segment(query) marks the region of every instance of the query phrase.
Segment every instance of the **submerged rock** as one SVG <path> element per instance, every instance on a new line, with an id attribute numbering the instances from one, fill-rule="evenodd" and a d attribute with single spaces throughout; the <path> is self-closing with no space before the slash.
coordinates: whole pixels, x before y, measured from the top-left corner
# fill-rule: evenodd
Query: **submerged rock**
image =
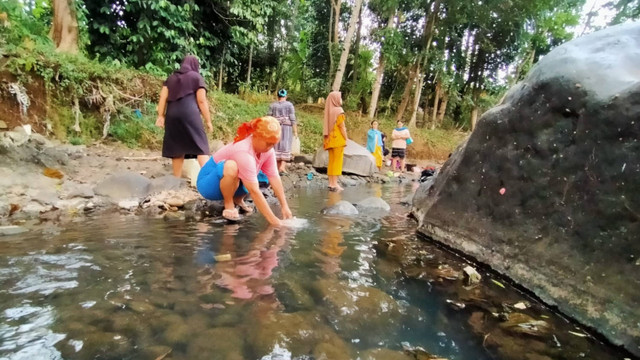
<path id="1" fill-rule="evenodd" d="M 352 204 L 344 200 L 342 200 L 333 205 L 323 209 L 322 213 L 326 215 L 342 215 L 349 216 L 358 215 L 358 210 Z"/>
<path id="2" fill-rule="evenodd" d="M 255 358 L 259 359 L 263 356 L 272 353 L 275 348 L 286 349 L 292 357 L 314 354 L 319 358 L 336 359 L 350 359 L 351 348 L 313 313 L 309 312 L 297 312 L 295 313 L 272 313 L 265 315 L 260 315 L 256 317 L 257 324 L 248 330 L 249 343 Z M 331 355 L 337 357 L 327 357 Z"/>
<path id="3" fill-rule="evenodd" d="M 346 338 L 359 339 L 366 344 L 374 344 L 387 337 L 389 333 L 393 333 L 401 318 L 401 312 L 396 300 L 389 295 L 378 289 L 370 287 L 362 286 L 351 288 L 339 281 L 325 279 L 314 282 L 314 287 L 318 297 L 325 303 L 329 310 L 329 319 L 339 333 Z M 366 328 L 366 335 L 361 332 Z"/>
<path id="4" fill-rule="evenodd" d="M 373 349 L 365 351 L 360 354 L 359 359 L 364 360 L 416 360 L 413 356 L 408 355 L 401 351 L 396 351 L 384 348 L 377 349 Z"/>
<path id="5" fill-rule="evenodd" d="M 362 211 L 373 212 L 388 212 L 391 208 L 389 204 L 382 199 L 378 197 L 369 197 L 356 203 L 356 207 Z"/>
<path id="6" fill-rule="evenodd" d="M 441 170 L 433 186 L 421 185 L 414 199 L 414 213 L 419 220 L 421 232 L 478 259 L 505 274 L 563 312 L 598 330 L 613 342 L 640 356 L 640 316 L 637 301 L 640 297 L 640 286 L 629 286 L 638 275 L 637 267 L 627 260 L 629 255 L 640 252 L 640 207 L 640 141 L 640 74 L 637 63 L 640 52 L 640 22 L 611 27 L 579 38 L 558 47 L 542 58 L 525 80 L 510 90 L 501 104 L 483 115 L 467 142 L 457 149 Z M 576 275 L 604 281 L 578 281 Z"/>

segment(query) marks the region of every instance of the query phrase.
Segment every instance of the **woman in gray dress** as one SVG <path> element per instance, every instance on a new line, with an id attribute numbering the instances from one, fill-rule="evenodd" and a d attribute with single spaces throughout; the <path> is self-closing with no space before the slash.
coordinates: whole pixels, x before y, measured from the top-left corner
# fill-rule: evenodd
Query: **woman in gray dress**
<path id="1" fill-rule="evenodd" d="M 166 128 L 163 141 L 162 156 L 172 159 L 173 175 L 181 178 L 183 164 L 185 158 L 196 158 L 202 167 L 208 160 L 210 153 L 208 141 L 201 118 L 202 113 L 208 132 L 212 131 L 211 117 L 206 96 L 206 86 L 204 80 L 199 72 L 199 62 L 195 56 L 190 55 L 185 57 L 179 70 L 173 73 L 163 84 L 158 105 L 158 117 L 155 125 Z"/>
<path id="2" fill-rule="evenodd" d="M 281 88 L 278 92 L 278 101 L 274 102 L 270 105 L 269 110 L 267 115 L 275 117 L 280 123 L 282 131 L 279 143 L 274 147 L 276 154 L 276 158 L 278 165 L 278 169 L 280 173 L 286 173 L 286 163 L 294 158 L 291 153 L 292 147 L 293 136 L 298 137 L 298 132 L 294 107 L 292 103 L 287 100 L 287 91 Z"/>

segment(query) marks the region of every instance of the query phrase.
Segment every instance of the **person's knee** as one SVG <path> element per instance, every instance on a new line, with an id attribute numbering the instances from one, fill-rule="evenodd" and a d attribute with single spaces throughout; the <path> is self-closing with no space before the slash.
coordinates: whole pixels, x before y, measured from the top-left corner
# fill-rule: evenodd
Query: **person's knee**
<path id="1" fill-rule="evenodd" d="M 238 166 L 236 162 L 232 160 L 226 160 L 224 166 L 223 175 L 226 176 L 233 177 L 237 177 L 238 175 Z"/>

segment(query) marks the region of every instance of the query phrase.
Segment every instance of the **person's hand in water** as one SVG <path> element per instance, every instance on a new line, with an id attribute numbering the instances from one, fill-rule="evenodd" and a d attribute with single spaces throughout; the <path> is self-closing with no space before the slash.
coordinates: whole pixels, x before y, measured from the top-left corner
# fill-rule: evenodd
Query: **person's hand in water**
<path id="1" fill-rule="evenodd" d="M 294 218 L 293 217 L 292 213 L 288 206 L 284 206 L 282 209 L 282 216 L 283 220 Z"/>

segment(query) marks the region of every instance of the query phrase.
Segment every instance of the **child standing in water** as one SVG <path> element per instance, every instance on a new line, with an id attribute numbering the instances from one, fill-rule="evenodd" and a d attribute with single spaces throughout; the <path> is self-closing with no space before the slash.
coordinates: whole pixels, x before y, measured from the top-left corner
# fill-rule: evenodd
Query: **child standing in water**
<path id="1" fill-rule="evenodd" d="M 281 220 L 273 213 L 259 187 L 258 174 L 260 170 L 267 176 L 269 183 L 281 205 L 283 219 L 293 218 L 286 199 L 283 186 L 277 168 L 274 146 L 280 140 L 281 128 L 278 120 L 267 115 L 242 124 L 238 129 L 238 134 L 233 143 L 226 145 L 215 153 L 203 167 L 199 174 L 197 182 L 197 189 L 204 198 L 211 200 L 224 200 L 224 206 L 223 217 L 229 220 L 236 221 L 240 219 L 236 205 L 249 214 L 254 211 L 243 201 L 247 194 L 251 196 L 257 208 L 271 225 L 281 225 Z"/>

